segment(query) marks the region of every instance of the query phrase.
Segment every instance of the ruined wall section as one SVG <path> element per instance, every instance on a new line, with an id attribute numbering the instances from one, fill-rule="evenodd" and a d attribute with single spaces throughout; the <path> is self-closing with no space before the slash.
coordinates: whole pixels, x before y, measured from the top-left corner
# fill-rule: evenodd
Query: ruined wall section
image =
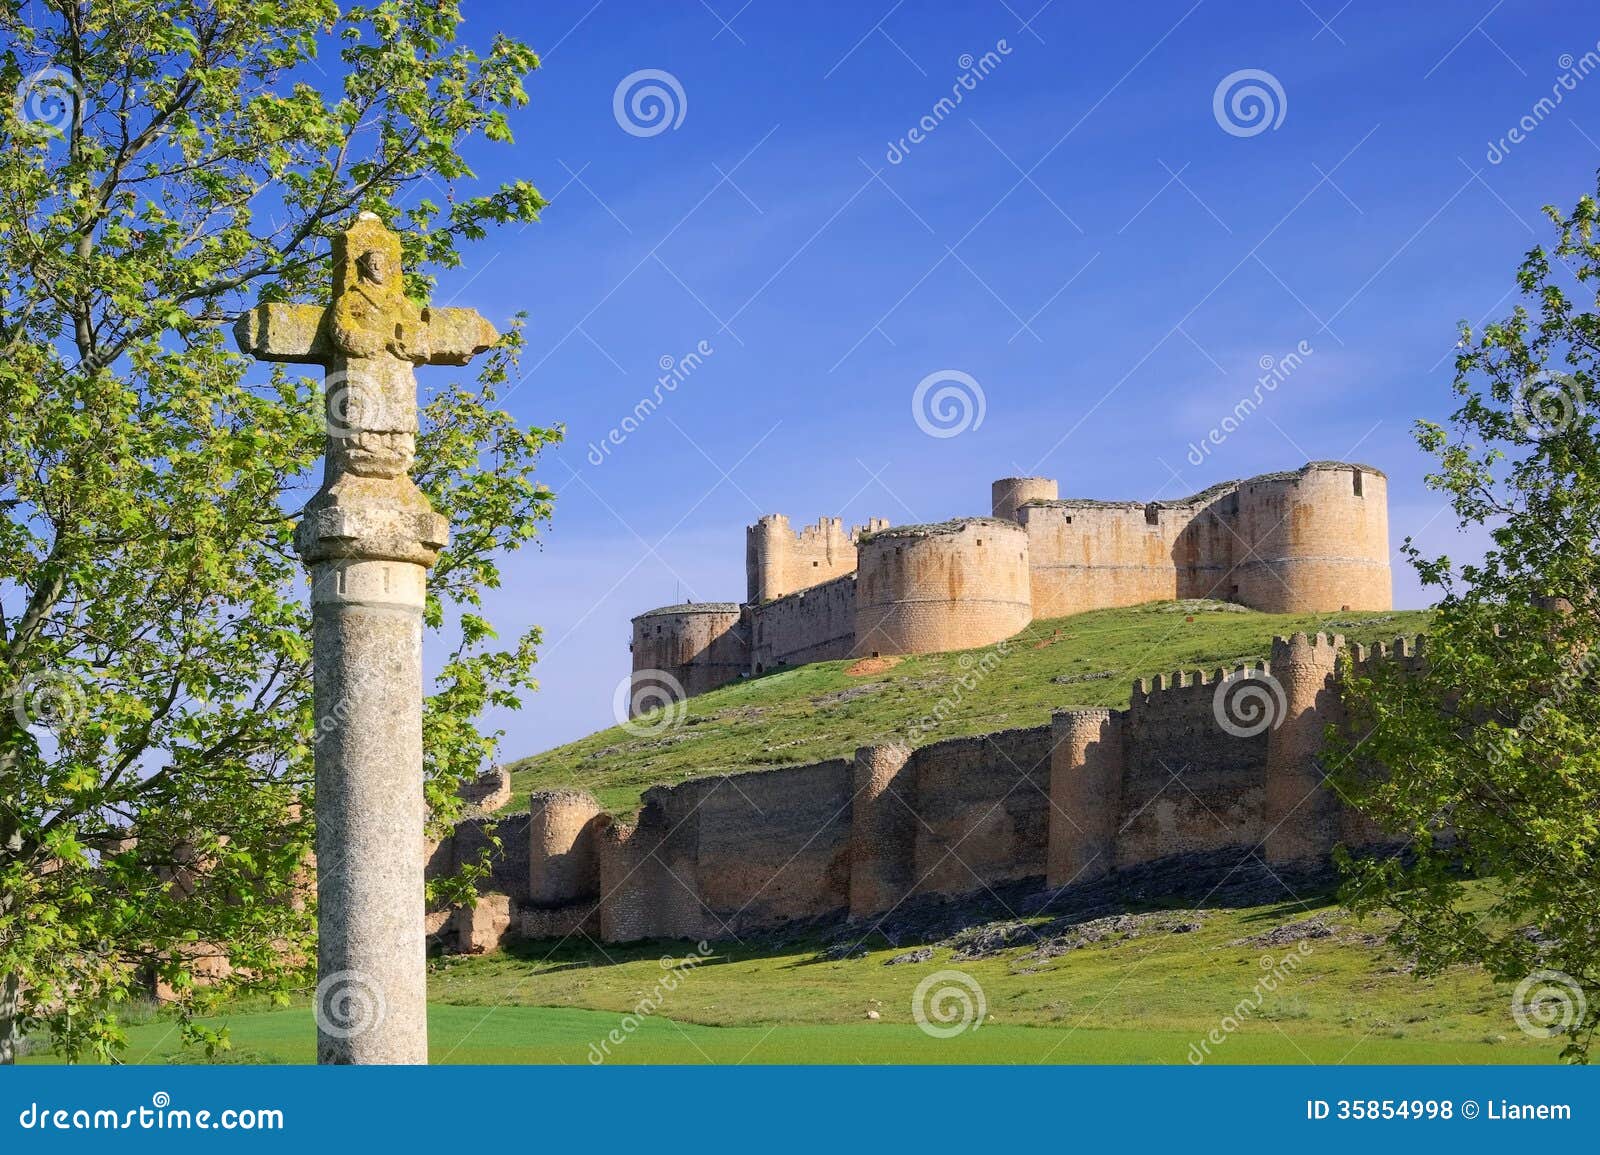
<path id="1" fill-rule="evenodd" d="M 663 688 L 681 688 L 683 696 L 694 696 L 740 678 L 750 667 L 750 650 L 747 632 L 741 625 L 742 607 L 733 603 L 677 604 L 646 612 L 632 620 L 632 680 L 628 716 L 663 705 Z"/>
<path id="2" fill-rule="evenodd" d="M 761 604 L 747 607 L 748 633 L 752 640 L 751 673 L 759 674 L 783 667 L 850 657 L 854 647 L 856 620 L 856 578 L 853 573 Z"/>
<path id="3" fill-rule="evenodd" d="M 1135 683 L 1129 708 L 1060 710 L 1049 725 L 944 741 L 912 750 L 891 744 L 862 747 L 852 759 L 697 780 L 647 790 L 637 822 L 623 823 L 600 813 L 592 798 L 575 792 L 536 793 L 519 860 L 511 836 L 490 885 L 520 906 L 523 934 L 597 933 L 608 942 L 649 938 L 724 938 L 798 921 L 844 915 L 868 919 L 916 895 L 961 896 L 1039 877 L 1055 888 L 1089 883 L 1114 872 L 1186 856 L 1231 851 L 1288 864 L 1325 862 L 1335 842 L 1373 846 L 1384 839 L 1365 819 L 1343 807 L 1323 783 L 1319 754 L 1326 727 L 1342 718 L 1338 677 L 1343 638 L 1298 635 L 1274 640 L 1271 662 L 1211 672 L 1182 671 Z M 1356 666 L 1395 661 L 1417 669 L 1424 660 L 1418 646 L 1405 640 L 1350 652 Z M 473 820 L 435 853 L 439 869 L 483 843 L 481 820 Z M 486 918 L 493 935 L 501 923 L 495 907 Z"/>
<path id="4" fill-rule="evenodd" d="M 647 790 L 637 824 L 612 823 L 601 846 L 602 910 L 600 931 L 607 941 L 630 941 L 645 937 L 724 938 L 750 930 L 846 910 L 849 904 L 849 859 L 852 783 L 851 762 L 835 760 L 814 765 L 702 779 Z"/>
<path id="5" fill-rule="evenodd" d="M 1044 877 L 1046 868 L 1051 760 L 1051 728 L 1042 726 L 945 741 L 917 749 L 910 762 L 916 785 L 917 817 L 913 874 L 916 894 L 958 895 L 1023 879 Z"/>
<path id="6" fill-rule="evenodd" d="M 1014 523 L 988 518 L 971 518 L 941 524 L 890 528 L 862 541 L 856 591 L 855 655 L 909 654 L 967 649 L 995 643 L 1023 629 L 1032 618 L 1026 531 Z"/>

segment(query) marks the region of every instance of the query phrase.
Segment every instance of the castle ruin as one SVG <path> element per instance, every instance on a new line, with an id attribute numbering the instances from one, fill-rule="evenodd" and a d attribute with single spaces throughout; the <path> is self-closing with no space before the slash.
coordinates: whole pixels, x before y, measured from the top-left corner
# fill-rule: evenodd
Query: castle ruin
<path id="1" fill-rule="evenodd" d="M 1038 619 L 1164 599 L 1217 598 L 1274 614 L 1391 609 L 1386 476 L 1367 465 L 1314 461 L 1297 470 L 1226 482 L 1187 498 L 1145 503 L 1058 498 L 1056 481 L 1044 478 L 1005 478 L 992 483 L 991 516 L 895 527 L 880 518 L 846 531 L 840 519 L 825 518 L 796 532 L 784 515 L 768 515 L 747 529 L 747 595 L 742 603 L 679 604 L 653 609 L 632 619 L 633 702 L 651 703 L 641 684 L 660 681 L 688 696 L 777 668 L 833 659 L 959 650 L 993 644 Z"/>

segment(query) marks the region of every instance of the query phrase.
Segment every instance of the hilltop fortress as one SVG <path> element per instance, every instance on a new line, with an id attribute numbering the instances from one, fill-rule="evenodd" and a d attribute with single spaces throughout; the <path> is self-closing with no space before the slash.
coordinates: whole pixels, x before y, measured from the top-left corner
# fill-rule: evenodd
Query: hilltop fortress
<path id="1" fill-rule="evenodd" d="M 880 920 L 912 898 L 943 900 L 1020 884 L 1050 896 L 1155 870 L 1173 878 L 1261 862 L 1271 877 L 1288 867 L 1324 868 L 1336 844 L 1377 848 L 1388 841 L 1326 785 L 1318 754 L 1329 726 L 1343 724 L 1342 671 L 1384 661 L 1420 669 L 1424 655 L 1411 638 L 1367 649 L 1331 634 L 1274 639 L 1269 661 L 1222 671 L 1181 671 L 1135 682 L 1128 709 L 1063 708 L 1046 724 L 915 746 L 892 734 L 839 760 L 691 779 L 646 790 L 636 817 L 612 815 L 584 790 L 536 790 L 526 814 L 472 817 L 429 851 L 429 874 L 447 873 L 490 852 L 476 907 L 432 911 L 429 930 L 448 948 L 485 951 L 513 938 L 722 938 L 813 919 Z M 1010 477 L 993 483 L 991 516 L 896 528 L 876 519 L 847 533 L 837 518 L 794 532 L 782 516 L 764 517 L 748 530 L 746 602 L 662 607 L 633 619 L 634 703 L 644 682 L 675 680 L 688 695 L 774 668 L 833 658 L 956 650 L 1005 642 L 1034 619 L 1164 599 L 1213 597 L 1280 614 L 1391 609 L 1385 475 L 1367 466 L 1316 461 L 1294 471 L 1228 482 L 1183 500 L 1142 503 L 1059 499 L 1052 480 Z M 510 796 L 504 775 L 492 783 L 491 810 Z"/>
<path id="2" fill-rule="evenodd" d="M 796 532 L 782 514 L 767 515 L 747 529 L 746 601 L 671 605 L 642 613 L 632 621 L 633 705 L 660 705 L 659 682 L 690 697 L 745 676 L 814 661 L 956 650 L 989 645 L 1016 634 L 1033 620 L 1163 599 L 1215 597 L 1274 614 L 1389 609 L 1392 603 L 1385 474 L 1367 465 L 1314 461 L 1297 470 L 1226 482 L 1184 499 L 1146 502 L 1059 498 L 1056 480 L 1008 477 L 992 483 L 991 515 L 896 527 L 876 518 L 847 532 L 839 518 L 825 518 Z"/>

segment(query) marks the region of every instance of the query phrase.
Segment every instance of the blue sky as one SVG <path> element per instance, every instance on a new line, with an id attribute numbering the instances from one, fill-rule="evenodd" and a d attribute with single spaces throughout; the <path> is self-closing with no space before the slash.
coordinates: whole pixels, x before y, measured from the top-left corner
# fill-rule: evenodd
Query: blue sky
<path id="1" fill-rule="evenodd" d="M 1600 14 L 1587 4 L 1159 1 L 1121 7 L 1017 0 L 781 4 L 766 0 L 467 4 L 470 39 L 503 28 L 543 53 L 513 147 L 475 152 L 482 179 L 530 178 L 553 203 L 539 224 L 478 243 L 435 299 L 479 307 L 498 321 L 529 311 L 526 373 L 505 403 L 519 420 L 568 427 L 542 471 L 559 498 L 543 548 L 516 555 L 490 609 L 504 629 L 543 625 L 542 690 L 504 724 L 510 758 L 610 725 L 614 690 L 628 672 L 629 617 L 659 603 L 743 598 L 743 528 L 764 512 L 914 522 L 987 511 L 989 481 L 1018 472 L 1057 477 L 1064 495 L 1151 500 L 1321 458 L 1363 460 L 1389 473 L 1393 544 L 1411 533 L 1436 551 L 1470 551 L 1422 477 L 1429 465 L 1410 439 L 1411 422 L 1449 413 L 1456 323 L 1506 313 L 1516 263 L 1548 230 L 1539 206 L 1593 192 L 1600 158 L 1600 75 L 1578 75 L 1600 38 Z M 918 382 L 945 369 L 968 374 L 982 395 L 984 416 L 954 436 L 930 437 L 911 409 Z M 671 74 L 672 126 L 624 126 L 613 111 L 619 83 L 644 69 Z M 712 352 L 597 466 L 589 451 L 654 391 L 664 358 L 680 359 L 703 342 Z M 1256 411 L 1203 456 L 1192 450 L 1255 387 L 1263 366 L 1302 346 L 1311 350 Z M 1271 126 L 1229 115 L 1228 94 L 1253 83 L 1269 96 Z M 1424 604 L 1415 580 L 1396 558 L 1396 604 Z M 1248 69 L 1272 79 L 1240 78 L 1213 109 L 1220 82 Z M 927 115 L 935 126 L 914 143 L 907 134 Z M 934 111 L 958 87 L 960 105 Z"/>

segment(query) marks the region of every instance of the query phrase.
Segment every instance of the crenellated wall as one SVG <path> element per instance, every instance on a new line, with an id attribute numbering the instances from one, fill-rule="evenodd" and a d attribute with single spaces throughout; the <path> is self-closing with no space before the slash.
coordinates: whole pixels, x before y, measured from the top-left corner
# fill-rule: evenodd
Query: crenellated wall
<path id="1" fill-rule="evenodd" d="M 795 532 L 783 515 L 768 515 L 747 529 L 747 602 L 664 607 L 634 618 L 633 670 L 667 672 L 689 697 L 744 676 L 820 660 L 952 650 L 987 645 L 1014 634 L 1036 619 L 1173 598 L 1215 598 L 1271 613 L 1391 609 L 1386 477 L 1370 466 L 1315 461 L 1296 470 L 1223 483 L 1188 498 L 1144 503 L 1057 498 L 1057 482 L 1044 477 L 999 478 L 991 487 L 992 518 L 973 517 L 936 524 L 893 527 L 879 517 L 846 531 L 840 518 L 824 518 Z M 649 685 L 638 685 L 635 696 L 658 705 Z"/>
<path id="2" fill-rule="evenodd" d="M 755 605 L 855 572 L 857 562 L 857 541 L 861 536 L 888 528 L 886 519 L 872 518 L 866 525 L 853 527 L 847 534 L 840 518 L 820 518 L 816 525 L 808 525 L 795 532 L 783 514 L 763 516 L 756 524 L 747 528 L 747 603 Z"/>
<path id="3" fill-rule="evenodd" d="M 626 823 L 604 814 L 590 796 L 569 790 L 535 793 L 529 816 L 516 816 L 499 832 L 505 845 L 487 888 L 509 897 L 512 933 L 553 937 L 582 932 L 618 942 L 657 937 L 722 938 L 824 916 L 870 919 L 917 895 L 959 896 L 1035 879 L 1052 889 L 1086 884 L 1116 873 L 1191 855 L 1233 852 L 1275 865 L 1325 863 L 1335 844 L 1374 845 L 1382 836 L 1324 787 L 1318 757 L 1327 726 L 1342 719 L 1338 673 L 1344 639 L 1320 635 L 1274 639 L 1270 661 L 1233 670 L 1183 671 L 1136 682 L 1128 709 L 1066 709 L 1048 725 L 944 741 L 913 749 L 894 743 L 862 747 L 853 759 L 699 779 L 646 791 L 637 819 Z M 1425 658 L 1411 640 L 1349 650 L 1353 663 L 1400 662 L 1415 670 Z M 481 819 L 473 819 L 434 854 L 440 870 L 485 845 Z M 490 907 L 491 934 L 506 922 Z"/>

